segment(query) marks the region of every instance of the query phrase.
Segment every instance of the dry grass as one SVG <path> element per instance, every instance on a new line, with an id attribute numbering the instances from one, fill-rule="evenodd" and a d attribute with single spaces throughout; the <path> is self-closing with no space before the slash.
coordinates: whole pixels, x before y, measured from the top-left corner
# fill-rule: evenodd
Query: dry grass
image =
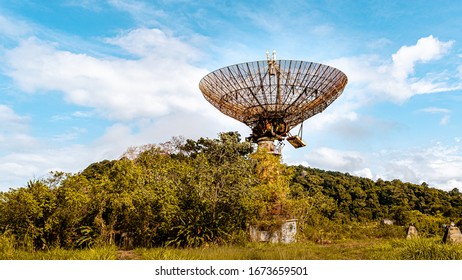
<path id="1" fill-rule="evenodd" d="M 137 249 L 136 252 L 142 259 L 157 260 L 334 260 L 351 259 L 355 260 L 378 259 L 385 247 L 383 245 L 388 241 L 379 240 L 369 241 L 348 241 L 323 245 L 311 243 L 281 244 L 255 243 L 250 243 L 244 246 L 215 246 L 196 248 L 186 248 L 184 249 L 170 248 Z"/>
<path id="2" fill-rule="evenodd" d="M 141 248 L 130 251 L 119 251 L 115 246 L 77 250 L 56 249 L 40 251 L 34 251 L 14 248 L 7 242 L 0 240 L 0 259 L 5 260 L 113 260 L 117 259 L 130 260 L 252 260 L 462 260 L 462 244 L 442 244 L 438 238 L 419 238 L 414 240 L 396 239 L 378 239 L 337 241 L 330 244 L 319 244 L 308 242 L 302 242 L 291 244 L 249 243 L 237 246 L 205 246 L 197 248 L 153 248 L 149 249 Z"/>

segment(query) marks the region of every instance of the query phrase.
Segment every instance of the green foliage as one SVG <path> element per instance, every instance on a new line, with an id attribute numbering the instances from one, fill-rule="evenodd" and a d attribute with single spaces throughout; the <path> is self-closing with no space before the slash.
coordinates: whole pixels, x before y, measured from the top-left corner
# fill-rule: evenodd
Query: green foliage
<path id="1" fill-rule="evenodd" d="M 314 241 L 323 235 L 327 235 L 331 238 L 342 236 L 349 238 L 355 235 L 348 227 L 358 223 L 363 224 L 380 221 L 384 219 L 391 219 L 402 229 L 408 226 L 411 222 L 415 224 L 421 236 L 438 236 L 442 234 L 442 225 L 447 224 L 451 221 L 459 222 L 462 211 L 461 202 L 462 196 L 458 189 L 447 192 L 429 187 L 426 183 L 419 185 L 402 182 L 398 180 L 384 181 L 380 179 L 375 182 L 369 179 L 357 177 L 337 172 L 324 171 L 300 166 L 293 167 L 295 173 L 291 185 L 291 190 L 297 190 L 298 196 L 305 196 L 309 203 L 305 203 L 306 213 L 298 214 L 301 236 Z M 377 236 L 384 236 L 385 230 L 374 230 Z M 389 237 L 397 236 L 396 225 Z M 336 228 L 336 235 L 331 228 Z"/>
<path id="2" fill-rule="evenodd" d="M 392 249 L 395 253 L 395 259 L 416 260 L 462 260 L 462 244 L 443 244 L 439 238 L 415 238 L 408 240 L 400 240 L 396 241 L 391 244 Z"/>
<path id="3" fill-rule="evenodd" d="M 106 247 L 101 247 L 86 249 L 69 249 L 55 248 L 47 250 L 35 251 L 30 251 L 18 249 L 13 250 L 6 254 L 4 251 L 0 251 L 0 260 L 115 260 L 117 257 L 117 247 L 113 246 L 104 246 Z"/>
<path id="4" fill-rule="evenodd" d="M 0 235 L 0 260 L 4 260 L 13 259 L 13 257 L 15 253 L 15 247 L 16 241 L 14 237 L 14 235 L 12 235 L 10 231 L 8 231 L 1 234 Z"/>
<path id="5" fill-rule="evenodd" d="M 328 244 L 336 241 L 356 239 L 373 240 L 377 238 L 404 238 L 406 228 L 411 222 L 415 224 L 421 237 L 442 237 L 442 224 L 452 222 L 461 223 L 462 195 L 456 188 L 448 192 L 432 188 L 424 183 L 419 185 L 398 181 L 372 180 L 338 172 L 325 171 L 301 166 L 287 166 L 281 163 L 279 158 L 261 151 L 252 154 L 252 144 L 242 141 L 236 132 L 220 133 L 217 139 L 200 138 L 196 141 L 179 137 L 159 145 L 151 144 L 129 148 L 120 160 L 95 162 L 81 172 L 74 174 L 53 171 L 47 179 L 29 181 L 24 187 L 0 193 L 0 246 L 3 258 L 14 258 L 12 252 L 17 251 L 33 253 L 48 252 L 62 248 L 71 250 L 82 249 L 94 249 L 114 245 L 124 248 L 175 246 L 180 247 L 200 247 L 247 243 L 247 230 L 249 225 L 259 225 L 267 229 L 277 227 L 284 219 L 297 218 L 297 238 L 300 242 Z M 380 225 L 384 218 L 395 220 L 395 226 Z"/>
<path id="6" fill-rule="evenodd" d="M 249 196 L 253 205 L 257 211 L 250 221 L 252 225 L 256 225 L 260 229 L 272 232 L 280 228 L 284 220 L 293 218 L 294 205 L 295 201 L 290 199 L 290 181 L 293 175 L 290 169 L 281 163 L 279 157 L 268 153 L 265 149 L 261 149 L 251 155 L 251 159 L 255 162 L 255 175 L 259 183 L 249 190 Z"/>
<path id="7" fill-rule="evenodd" d="M 15 189 L 2 195 L 2 214 L 0 218 L 0 222 L 3 227 L 11 230 L 17 237 L 18 241 L 22 242 L 22 246 L 26 247 L 33 246 L 37 248 L 45 248 L 51 243 L 53 223 L 52 215 L 56 208 L 56 198 L 52 189 L 48 188 L 43 182 L 37 181 L 29 181 L 26 188 Z"/>
<path id="8" fill-rule="evenodd" d="M 95 232 L 94 232 L 93 228 L 92 228 L 88 226 L 82 226 L 80 229 L 81 235 L 79 239 L 75 242 L 77 243 L 78 247 L 82 247 L 89 248 L 93 247 L 95 243 L 95 239 L 97 239 Z"/>
<path id="9" fill-rule="evenodd" d="M 178 248 L 165 248 L 139 249 L 135 250 L 141 259 L 150 260 L 344 260 L 359 260 L 382 259 L 389 258 L 394 252 L 390 252 L 390 241 L 378 240 L 368 241 L 354 241 L 340 242 L 327 245 L 314 244 L 309 242 L 293 244 L 248 243 L 237 246 L 212 246 L 196 248 L 176 249 Z"/>

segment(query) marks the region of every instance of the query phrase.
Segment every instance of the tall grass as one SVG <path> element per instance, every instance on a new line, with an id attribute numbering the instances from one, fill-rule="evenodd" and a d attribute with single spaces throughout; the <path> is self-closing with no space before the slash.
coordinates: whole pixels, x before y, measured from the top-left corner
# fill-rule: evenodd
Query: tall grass
<path id="1" fill-rule="evenodd" d="M 366 239 L 335 241 L 330 244 L 318 244 L 308 241 L 290 244 L 248 243 L 236 245 L 220 246 L 216 245 L 193 248 L 154 248 L 150 249 L 139 248 L 132 251 L 123 253 L 133 259 L 158 260 L 462 260 L 462 244 L 443 244 L 440 238 L 416 238 L 414 239 Z M 0 235 L 0 260 L 113 260 L 122 257 L 116 246 L 105 246 L 78 250 L 54 249 L 37 251 L 23 246 L 18 246 L 13 235 L 6 233 Z"/>
<path id="2" fill-rule="evenodd" d="M 1 234 L 0 235 L 0 259 L 11 259 L 14 257 L 15 253 L 15 246 L 14 248 L 15 243 L 14 236 L 8 232 L 5 233 Z"/>
<path id="3" fill-rule="evenodd" d="M 116 247 L 103 247 L 99 248 L 76 250 L 56 249 L 40 251 L 28 251 L 22 250 L 6 251 L 0 251 L 0 259 L 3 260 L 115 260 L 117 255 Z"/>
<path id="4" fill-rule="evenodd" d="M 38 250 L 38 251 L 22 247 L 18 248 L 15 247 L 14 237 L 6 234 L 0 234 L 0 260 L 115 260 L 117 256 L 117 247 L 113 246 L 109 246 L 78 250 L 76 249 L 72 250 L 57 248 L 46 250 Z"/>
<path id="5" fill-rule="evenodd" d="M 284 244 L 250 243 L 244 246 L 223 246 L 179 249 L 175 248 L 166 248 L 138 249 L 134 252 L 142 259 L 153 260 L 462 260 L 462 244 L 442 244 L 439 238 L 417 238 L 412 240 L 401 239 L 387 240 L 383 239 L 371 240 L 353 240 L 343 241 L 325 245 L 306 242 L 294 244 Z"/>
<path id="6" fill-rule="evenodd" d="M 115 260 L 117 257 L 117 246 L 98 246 L 93 248 L 83 249 L 69 249 L 55 248 L 43 250 L 35 250 L 32 245 L 25 242 L 18 242 L 13 234 L 7 231 L 0 235 L 0 260 Z"/>
<path id="7" fill-rule="evenodd" d="M 249 243 L 242 246 L 216 246 L 197 248 L 187 248 L 183 249 L 169 248 L 137 249 L 135 252 L 139 255 L 141 259 L 154 260 L 322 260 L 345 259 L 376 259 L 379 254 L 376 250 L 386 250 L 381 244 L 386 241 L 381 240 L 369 241 L 350 241 L 325 245 L 321 245 L 309 242 L 290 244 Z"/>
<path id="8" fill-rule="evenodd" d="M 391 246 L 396 254 L 397 259 L 414 260 L 462 260 L 462 244 L 445 244 L 441 242 L 441 239 L 437 238 L 414 238 L 416 239 L 394 241 Z"/>

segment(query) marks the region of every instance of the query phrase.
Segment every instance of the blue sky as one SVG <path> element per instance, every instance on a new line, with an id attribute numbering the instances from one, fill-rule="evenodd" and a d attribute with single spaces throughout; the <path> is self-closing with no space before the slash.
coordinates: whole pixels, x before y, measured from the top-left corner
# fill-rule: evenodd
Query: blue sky
<path id="1" fill-rule="evenodd" d="M 91 163 L 105 159 L 117 159 L 129 147 L 152 143 L 161 143 L 179 135 L 193 139 L 204 137 L 214 138 L 222 131 L 239 131 L 244 138 L 250 134 L 250 128 L 222 114 L 206 102 L 198 88 L 199 80 L 210 71 L 232 64 L 265 59 L 266 50 L 276 50 L 279 59 L 292 59 L 318 62 L 339 68 L 350 78 L 342 96 L 321 114 L 305 121 L 303 137 L 308 146 L 297 150 L 288 145 L 282 150 L 285 163 L 345 172 L 374 179 L 399 179 L 419 184 L 424 182 L 441 189 L 462 188 L 462 32 L 462 3 L 454 1 L 200 1 L 64 0 L 60 1 L 2 0 L 0 4 L 0 191 L 25 185 L 28 180 L 43 178 L 51 171 L 79 172 Z"/>

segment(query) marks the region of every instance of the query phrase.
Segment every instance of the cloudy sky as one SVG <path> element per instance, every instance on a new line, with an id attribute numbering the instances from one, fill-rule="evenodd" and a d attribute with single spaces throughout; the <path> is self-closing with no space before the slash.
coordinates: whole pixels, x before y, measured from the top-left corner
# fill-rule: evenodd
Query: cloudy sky
<path id="1" fill-rule="evenodd" d="M 342 96 L 321 114 L 305 121 L 303 138 L 309 146 L 296 150 L 287 144 L 283 151 L 283 160 L 289 164 L 303 164 L 312 167 L 345 172 L 374 179 L 398 179 L 415 183 L 427 182 L 430 186 L 443 189 L 462 188 L 462 31 L 462 5 L 456 1 L 396 1 L 392 0 L 362 1 L 311 0 L 303 1 L 191 1 L 77 0 L 45 1 L 33 0 L 1 0 L 0 5 L 0 191 L 25 185 L 29 179 L 45 178 L 50 171 L 78 172 L 95 161 L 118 158 L 128 147 L 152 143 L 161 143 L 179 135 L 193 139 L 203 137 L 216 138 L 219 132 L 239 131 L 243 137 L 250 135 L 250 128 L 222 114 L 206 102 L 198 88 L 199 80 L 209 72 L 228 65 L 249 61 L 264 60 L 266 50 L 276 50 L 278 58 L 312 61 L 334 66 L 348 75 L 349 82 Z"/>

